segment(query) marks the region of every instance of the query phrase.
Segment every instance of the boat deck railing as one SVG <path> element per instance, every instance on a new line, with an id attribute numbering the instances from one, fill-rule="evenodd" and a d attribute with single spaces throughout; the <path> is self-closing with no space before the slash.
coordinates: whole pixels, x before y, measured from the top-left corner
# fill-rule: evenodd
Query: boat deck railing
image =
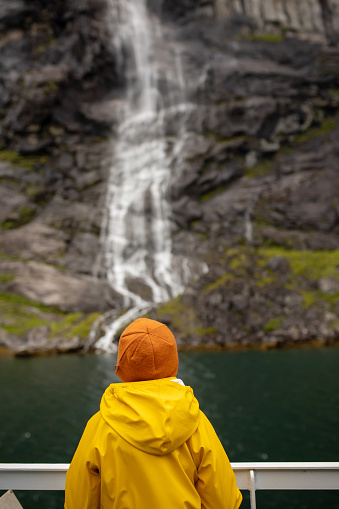
<path id="1" fill-rule="evenodd" d="M 240 490 L 248 490 L 250 494 L 251 509 L 256 509 L 256 490 L 339 490 L 339 462 L 265 462 L 251 463 L 231 463 L 236 476 L 238 486 Z M 70 464 L 0 464 L 0 490 L 64 490 L 66 473 Z"/>

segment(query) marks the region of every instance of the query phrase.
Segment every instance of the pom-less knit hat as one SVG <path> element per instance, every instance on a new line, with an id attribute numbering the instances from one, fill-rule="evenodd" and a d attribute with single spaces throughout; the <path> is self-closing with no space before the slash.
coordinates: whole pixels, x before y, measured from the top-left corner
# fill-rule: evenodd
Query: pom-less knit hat
<path id="1" fill-rule="evenodd" d="M 117 364 L 115 372 L 123 382 L 128 382 L 150 380 L 176 376 L 178 368 L 178 355 L 176 342 L 174 336 L 167 326 L 154 320 L 143 318 L 139 318 L 130 324 L 121 335 L 119 343 Z"/>

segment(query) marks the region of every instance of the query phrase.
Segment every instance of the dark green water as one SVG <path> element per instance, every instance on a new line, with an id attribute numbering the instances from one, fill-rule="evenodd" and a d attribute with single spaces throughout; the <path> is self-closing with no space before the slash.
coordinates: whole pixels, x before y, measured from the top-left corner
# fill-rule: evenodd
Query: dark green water
<path id="1" fill-rule="evenodd" d="M 180 355 L 179 377 L 188 385 L 192 386 L 202 409 L 211 420 L 232 462 L 245 461 L 339 461 L 339 347 L 319 349 L 212 353 L 188 353 Z M 0 462 L 69 463 L 88 418 L 98 410 L 102 393 L 111 382 L 120 381 L 114 374 L 115 356 L 108 355 L 96 356 L 67 355 L 59 357 L 22 359 L 0 358 L 1 415 L 0 420 Z M 257 508 L 339 509 L 339 492 L 286 492 L 257 492 Z M 25 509 L 56 509 L 63 507 L 63 492 L 16 492 Z M 245 492 L 244 509 L 249 507 L 248 496 Z"/>

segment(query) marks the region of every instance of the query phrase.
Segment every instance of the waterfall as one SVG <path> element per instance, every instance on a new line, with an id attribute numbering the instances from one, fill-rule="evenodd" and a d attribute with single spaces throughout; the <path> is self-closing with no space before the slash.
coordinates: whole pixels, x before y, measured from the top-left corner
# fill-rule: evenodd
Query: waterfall
<path id="1" fill-rule="evenodd" d="M 111 350 L 115 333 L 127 322 L 151 307 L 152 303 L 160 303 L 177 295 L 184 289 L 179 268 L 173 263 L 170 218 L 170 207 L 166 197 L 171 175 L 170 163 L 167 153 L 167 144 L 164 134 L 164 109 L 182 108 L 184 84 L 180 55 L 176 50 L 172 56 L 174 62 L 167 67 L 166 96 L 162 95 L 158 86 L 160 77 L 164 82 L 163 59 L 160 23 L 154 15 L 151 19 L 146 7 L 146 0 L 110 0 L 113 43 L 119 59 L 121 71 L 125 73 L 127 84 L 127 98 L 122 119 L 114 141 L 113 160 L 108 183 L 105 214 L 101 239 L 102 248 L 101 261 L 112 288 L 123 297 L 123 308 L 129 312 L 108 326 L 105 334 L 95 345 L 102 350 Z M 173 69 L 168 77 L 169 68 Z"/>

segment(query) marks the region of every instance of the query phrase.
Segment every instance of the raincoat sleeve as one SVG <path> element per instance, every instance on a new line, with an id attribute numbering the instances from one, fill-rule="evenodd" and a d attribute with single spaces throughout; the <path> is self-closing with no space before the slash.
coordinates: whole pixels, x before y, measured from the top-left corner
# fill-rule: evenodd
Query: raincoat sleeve
<path id="1" fill-rule="evenodd" d="M 95 415 L 87 424 L 71 463 L 66 475 L 65 496 L 65 500 L 64 509 L 100 509 L 100 496 L 101 490 L 100 467 L 100 456 L 94 445 L 95 441 L 96 419 Z"/>
<path id="2" fill-rule="evenodd" d="M 198 428 L 189 441 L 189 447 L 197 468 L 197 474 L 195 486 L 200 496 L 202 509 L 238 509 L 242 501 L 242 495 L 236 484 L 236 479 L 228 458 L 211 424 L 205 415 L 201 411 L 201 420 Z"/>

